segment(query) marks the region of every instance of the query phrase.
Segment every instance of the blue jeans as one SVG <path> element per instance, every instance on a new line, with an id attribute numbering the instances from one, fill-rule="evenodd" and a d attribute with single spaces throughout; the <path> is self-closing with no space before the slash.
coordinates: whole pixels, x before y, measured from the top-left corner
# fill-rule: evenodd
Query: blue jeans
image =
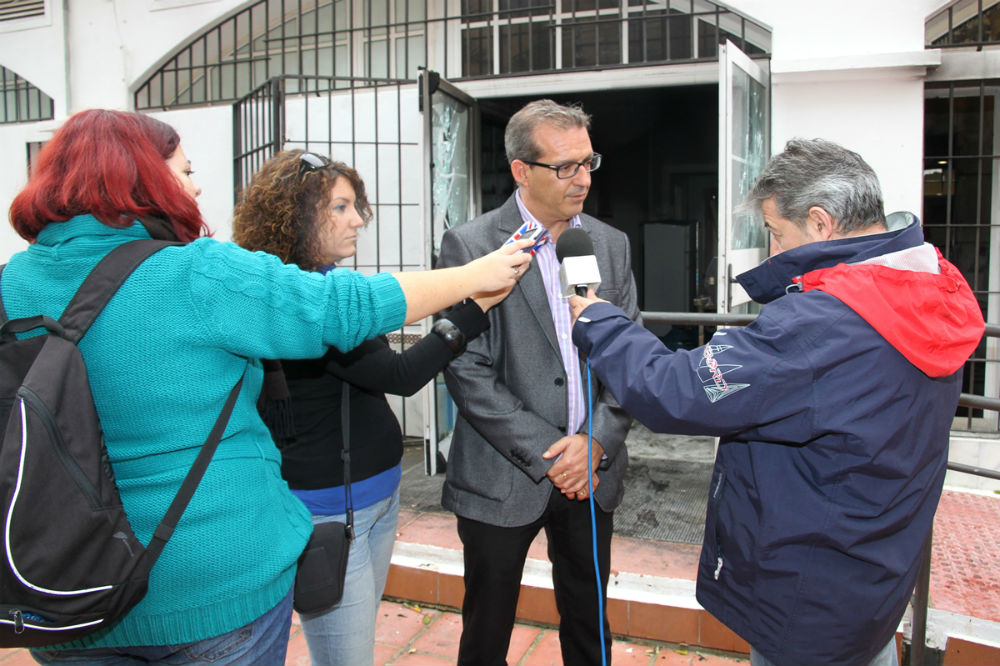
<path id="1" fill-rule="evenodd" d="M 356 666 L 373 665 L 373 660 L 376 619 L 389 568 L 398 520 L 399 506 L 399 492 L 398 488 L 392 496 L 354 512 L 355 537 L 350 546 L 343 598 L 333 609 L 318 615 L 301 615 L 300 619 L 306 638 L 312 664 Z M 314 517 L 314 523 L 346 520 L 345 514 Z"/>
<path id="2" fill-rule="evenodd" d="M 898 657 L 895 636 L 893 636 L 885 647 L 869 662 L 868 666 L 898 666 Z M 751 666 L 776 666 L 775 664 L 755 650 L 751 645 L 750 660 Z"/>
<path id="3" fill-rule="evenodd" d="M 188 664 L 211 664 L 215 666 L 255 666 L 264 664 L 282 665 L 285 661 L 291 623 L 292 595 L 291 591 L 273 608 L 257 619 L 242 627 L 222 635 L 184 644 L 158 646 L 101 648 L 56 650 L 34 649 L 30 651 L 32 657 L 41 665 L 82 664 L 97 666 L 129 666 L 145 664 L 162 664 L 172 666 Z"/>

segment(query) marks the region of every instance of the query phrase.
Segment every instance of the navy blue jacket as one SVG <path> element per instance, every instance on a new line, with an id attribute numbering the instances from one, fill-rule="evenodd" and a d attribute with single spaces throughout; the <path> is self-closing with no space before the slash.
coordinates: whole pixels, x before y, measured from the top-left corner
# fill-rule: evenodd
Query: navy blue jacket
<path id="1" fill-rule="evenodd" d="M 774 257 L 738 278 L 755 301 L 770 303 L 748 327 L 718 330 L 707 346 L 674 353 L 612 305 L 598 302 L 584 310 L 573 330 L 574 342 L 590 360 L 594 372 L 629 413 L 654 431 L 721 436 L 712 479 L 697 586 L 697 601 L 769 659 L 778 664 L 866 664 L 892 638 L 910 597 L 943 483 L 950 429 L 960 390 L 961 368 L 983 333 L 982 313 L 964 278 L 924 240 L 918 222 L 900 231 L 804 245 Z"/>

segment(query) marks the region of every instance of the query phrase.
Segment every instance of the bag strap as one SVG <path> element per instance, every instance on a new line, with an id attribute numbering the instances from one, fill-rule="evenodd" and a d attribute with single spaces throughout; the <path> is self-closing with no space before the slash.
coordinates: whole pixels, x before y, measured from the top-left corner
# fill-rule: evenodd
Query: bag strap
<path id="1" fill-rule="evenodd" d="M 169 245 L 183 245 L 183 243 L 146 239 L 140 239 L 119 245 L 101 259 L 84 280 L 58 320 L 66 332 L 65 338 L 77 344 L 103 309 L 131 273 L 149 256 Z M 227 426 L 245 378 L 246 368 L 229 393 L 225 403 L 200 451 L 155 532 L 143 555 L 138 570 L 147 576 L 175 529 L 203 476 L 219 444 Z M 0 297 L 0 326 L 8 320 Z M 0 268 L 0 278 L 3 270 L 5 265 Z"/>
<path id="2" fill-rule="evenodd" d="M 353 515 L 353 505 L 350 480 L 350 427 L 349 394 L 350 386 L 345 380 L 342 384 L 341 414 L 342 432 L 342 451 L 341 455 L 343 463 L 344 474 L 346 525 L 349 540 L 353 540 L 354 536 Z"/>
<path id="3" fill-rule="evenodd" d="M 228 423 L 245 378 L 246 368 L 244 372 L 230 392 L 222 409 L 214 425 L 174 498 L 156 529 L 142 557 L 142 562 L 138 569 L 148 575 L 174 531 L 200 482 L 220 442 Z"/>
<path id="4" fill-rule="evenodd" d="M 168 245 L 183 245 L 179 243 L 147 239 L 139 239 L 119 245 L 101 259 L 85 279 L 67 306 L 59 320 L 66 332 L 66 338 L 74 344 L 78 343 L 105 306 L 132 272 L 148 257 Z"/>
<path id="5" fill-rule="evenodd" d="M 150 255 L 168 245 L 182 245 L 178 242 L 159 241 L 148 239 L 138 239 L 118 246 L 102 258 L 83 282 L 67 306 L 59 320 L 63 330 L 48 326 L 76 345 L 95 320 L 107 303 L 132 272 Z M 10 320 L 0 296 L 0 328 Z M 6 265 L 0 266 L 0 281 Z"/>
<path id="6" fill-rule="evenodd" d="M 0 326 L 6 324 L 9 319 L 3 304 L 2 297 L 0 297 Z M 3 271 L 7 266 L 7 264 L 3 264 L 0 268 L 0 281 L 2 281 L 2 275 Z"/>

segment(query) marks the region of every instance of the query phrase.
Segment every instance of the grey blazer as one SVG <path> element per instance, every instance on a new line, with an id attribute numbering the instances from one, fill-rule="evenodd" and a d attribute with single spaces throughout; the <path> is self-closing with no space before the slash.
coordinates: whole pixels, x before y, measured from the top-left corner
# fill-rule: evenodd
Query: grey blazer
<path id="1" fill-rule="evenodd" d="M 442 494 L 442 505 L 460 516 L 494 525 L 508 527 L 525 525 L 537 519 L 545 508 L 553 488 L 545 473 L 554 462 L 540 456 L 552 444 L 565 435 L 567 419 L 566 378 L 542 278 L 534 263 L 507 298 L 488 313 L 491 329 L 468 344 L 466 352 L 453 360 L 445 370 L 445 380 L 459 411 L 447 462 L 447 475 Z M 613 511 L 621 501 L 628 458 L 624 441 L 632 419 L 593 377 L 594 400 L 593 437 L 604 447 L 608 460 L 601 467 L 595 499 L 604 511 Z M 632 270 L 628 236 L 590 216 L 581 215 L 581 223 L 593 242 L 602 280 L 597 295 L 619 306 L 634 319 L 640 319 Z M 523 223 L 513 195 L 501 207 L 448 231 L 443 237 L 438 266 L 462 265 L 497 248 Z M 586 392 L 586 373 L 581 371 Z M 580 432 L 587 433 L 586 421 Z"/>

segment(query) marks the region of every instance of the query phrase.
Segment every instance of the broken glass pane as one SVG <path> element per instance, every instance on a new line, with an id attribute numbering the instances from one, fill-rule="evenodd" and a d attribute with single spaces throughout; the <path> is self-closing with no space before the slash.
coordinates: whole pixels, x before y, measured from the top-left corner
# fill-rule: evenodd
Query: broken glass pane
<path id="1" fill-rule="evenodd" d="M 468 220 L 470 209 L 469 160 L 469 110 L 465 105 L 451 97 L 438 93 L 433 96 L 432 110 L 432 227 L 434 255 L 439 251 L 441 238 L 446 230 Z"/>

